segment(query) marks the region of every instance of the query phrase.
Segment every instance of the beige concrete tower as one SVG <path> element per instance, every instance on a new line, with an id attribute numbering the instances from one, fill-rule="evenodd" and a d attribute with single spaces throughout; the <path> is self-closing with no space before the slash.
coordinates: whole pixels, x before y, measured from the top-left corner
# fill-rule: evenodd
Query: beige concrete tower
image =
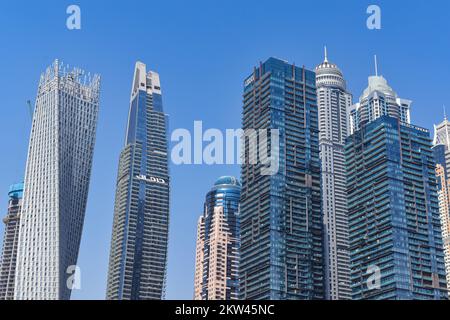
<path id="1" fill-rule="evenodd" d="M 221 177 L 215 184 L 212 190 L 207 194 L 204 213 L 200 218 L 198 224 L 196 258 L 194 300 L 237 300 L 239 287 L 238 277 L 239 241 L 239 206 L 240 192 L 241 188 L 236 178 L 232 177 Z"/>
<path id="2" fill-rule="evenodd" d="M 202 300 L 202 286 L 203 270 L 203 266 L 204 252 L 203 254 L 205 234 L 204 229 L 204 216 L 200 216 L 197 227 L 197 232 L 196 255 L 196 262 L 194 286 L 194 300 Z"/>

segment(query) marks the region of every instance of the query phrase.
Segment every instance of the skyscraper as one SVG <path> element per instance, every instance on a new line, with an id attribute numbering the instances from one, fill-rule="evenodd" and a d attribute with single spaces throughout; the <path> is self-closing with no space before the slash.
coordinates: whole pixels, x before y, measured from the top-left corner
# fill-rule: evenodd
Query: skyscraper
<path id="1" fill-rule="evenodd" d="M 270 58 L 265 62 L 260 64 L 244 81 L 243 108 L 243 130 L 279 130 L 279 171 L 273 175 L 262 175 L 261 164 L 252 164 L 249 160 L 250 147 L 248 142 L 243 149 L 246 161 L 242 164 L 241 221 L 240 297 L 251 300 L 270 299 L 274 300 L 289 299 L 323 299 L 325 294 L 324 280 L 323 233 L 323 218 L 321 209 L 319 142 L 318 115 L 315 72 L 296 66 L 275 58 Z M 267 146 L 259 141 L 258 145 L 259 151 Z M 267 144 L 275 143 L 271 139 Z"/>
<path id="2" fill-rule="evenodd" d="M 436 165 L 436 174 L 438 181 L 438 187 L 439 209 L 441 222 L 444 252 L 446 271 L 447 285 L 450 286 L 450 188 L 450 178 L 449 174 L 450 164 L 450 123 L 445 116 L 444 121 L 434 127 L 434 134 L 433 149 Z"/>
<path id="3" fill-rule="evenodd" d="M 91 76 L 76 68 L 71 70 L 56 60 L 41 76 L 33 119 L 25 177 L 23 204 L 22 208 L 16 274 L 15 299 L 69 299 L 71 294 L 71 279 L 76 268 L 78 254 L 87 201 L 96 133 L 99 104 L 99 96 L 100 76 Z"/>
<path id="4" fill-rule="evenodd" d="M 197 225 L 196 253 L 195 260 L 194 288 L 194 300 L 203 300 L 203 294 L 204 278 L 203 273 L 205 262 L 204 264 L 205 231 L 205 222 L 204 215 L 200 215 Z"/>
<path id="5" fill-rule="evenodd" d="M 163 299 L 165 290 L 168 243 L 169 213 L 169 191 L 170 179 L 168 169 L 168 149 L 167 132 L 168 118 L 163 110 L 161 89 L 159 75 L 152 71 L 147 72 L 145 63 L 137 62 L 134 75 L 131 94 L 129 115 L 125 145 L 120 156 L 116 190 L 114 217 L 107 286 L 107 298 L 125 300 L 156 299 Z"/>
<path id="6" fill-rule="evenodd" d="M 447 297 L 442 241 L 433 154 L 431 148 L 431 139 L 428 131 L 408 123 L 409 119 L 396 112 L 371 115 L 371 105 L 385 105 L 386 92 L 390 97 L 397 96 L 380 77 L 372 77 L 372 82 L 366 90 L 360 103 L 361 122 L 355 132 L 347 139 L 346 150 L 347 192 L 349 219 L 349 233 L 351 265 L 351 283 L 353 299 L 399 300 L 422 299 L 443 299 Z M 379 97 L 378 102 L 366 98 Z"/>
<path id="7" fill-rule="evenodd" d="M 7 216 L 3 219 L 5 226 L 3 241 L 2 254 L 0 262 L 0 300 L 14 300 L 14 295 L 15 273 L 16 268 L 17 252 L 19 233 L 20 219 L 20 212 L 22 204 L 23 192 L 23 183 L 11 185 L 8 195 L 9 197 Z"/>
<path id="8" fill-rule="evenodd" d="M 342 72 L 336 65 L 329 62 L 325 47 L 325 61 L 316 67 L 316 79 L 319 114 L 320 148 L 320 157 L 322 169 L 322 208 L 324 216 L 325 236 L 325 253 L 327 292 L 327 298 L 334 300 L 346 300 L 351 298 L 350 280 L 348 230 L 348 222 L 346 196 L 345 155 L 345 140 L 348 134 L 347 125 L 347 110 L 352 106 L 352 95 L 347 92 L 346 85 Z"/>
<path id="9" fill-rule="evenodd" d="M 240 235 L 239 226 L 239 204 L 241 187 L 236 177 L 220 177 L 215 183 L 213 188 L 207 195 L 203 214 L 199 219 L 196 251 L 195 288 L 194 299 L 199 300 L 237 300 L 239 292 L 239 281 L 238 276 Z"/>
<path id="10" fill-rule="evenodd" d="M 360 98 L 358 103 L 354 104 L 349 111 L 349 134 L 353 134 L 358 130 L 366 123 L 370 122 L 383 115 L 387 115 L 399 119 L 400 122 L 410 124 L 410 110 L 412 101 L 400 98 L 388 84 L 386 79 L 382 76 L 378 75 L 378 66 L 375 58 L 375 76 L 370 76 L 368 79 L 368 86 L 364 91 Z"/>

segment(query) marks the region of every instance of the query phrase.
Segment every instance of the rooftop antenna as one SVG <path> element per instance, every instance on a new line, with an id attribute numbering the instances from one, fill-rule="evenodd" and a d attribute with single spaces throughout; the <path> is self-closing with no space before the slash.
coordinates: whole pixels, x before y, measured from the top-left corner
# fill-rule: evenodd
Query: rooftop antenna
<path id="1" fill-rule="evenodd" d="M 377 55 L 374 55 L 375 67 L 375 75 L 378 76 L 378 66 Z"/>
<path id="2" fill-rule="evenodd" d="M 447 121 L 446 107 L 447 106 L 443 105 L 444 116 L 444 120 Z"/>
<path id="3" fill-rule="evenodd" d="M 324 46 L 324 55 L 325 57 L 324 62 L 328 63 L 326 62 L 328 62 L 328 57 L 327 48 L 328 47 Z"/>

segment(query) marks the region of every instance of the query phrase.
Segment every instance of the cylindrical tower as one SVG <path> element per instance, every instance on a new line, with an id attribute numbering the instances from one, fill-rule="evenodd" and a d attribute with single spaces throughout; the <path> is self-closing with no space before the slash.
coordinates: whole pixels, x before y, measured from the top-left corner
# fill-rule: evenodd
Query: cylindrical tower
<path id="1" fill-rule="evenodd" d="M 207 193 L 203 216 L 199 219 L 198 228 L 196 262 L 196 274 L 194 298 L 197 300 L 237 300 L 239 287 L 238 274 L 238 265 L 240 240 L 239 221 L 239 206 L 241 187 L 239 181 L 234 177 L 226 176 L 218 179 L 211 190 Z"/>

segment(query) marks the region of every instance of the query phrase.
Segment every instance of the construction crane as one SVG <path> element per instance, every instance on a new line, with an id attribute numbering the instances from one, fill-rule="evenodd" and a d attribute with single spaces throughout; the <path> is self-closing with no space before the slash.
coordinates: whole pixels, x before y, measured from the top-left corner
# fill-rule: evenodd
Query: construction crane
<path id="1" fill-rule="evenodd" d="M 31 101 L 29 100 L 27 100 L 28 109 L 31 121 L 32 121 L 33 117 L 33 109 L 31 103 Z"/>

